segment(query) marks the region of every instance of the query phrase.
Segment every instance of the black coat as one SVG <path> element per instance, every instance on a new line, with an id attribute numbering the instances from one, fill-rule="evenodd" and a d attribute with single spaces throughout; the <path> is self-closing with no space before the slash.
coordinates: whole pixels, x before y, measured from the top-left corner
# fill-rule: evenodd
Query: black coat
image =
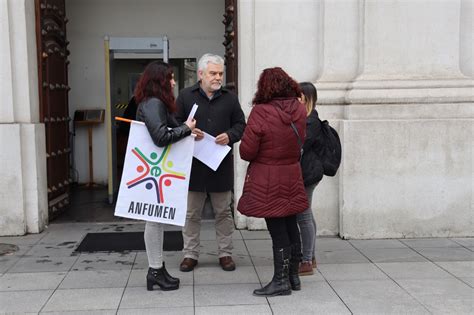
<path id="1" fill-rule="evenodd" d="M 306 120 L 306 138 L 303 146 L 304 152 L 301 161 L 302 172 L 305 186 L 316 184 L 323 178 L 323 167 L 318 154 L 321 142 L 321 123 L 316 110 L 313 110 Z"/>
<path id="2" fill-rule="evenodd" d="M 157 98 L 151 98 L 140 103 L 138 107 L 136 117 L 138 121 L 142 121 L 144 122 L 153 141 L 158 147 L 163 147 L 178 141 L 191 134 L 191 130 L 186 124 L 179 125 L 173 115 L 169 113 L 165 104 Z"/>
<path id="3" fill-rule="evenodd" d="M 199 106 L 194 117 L 197 122 L 196 127 L 213 136 L 216 136 L 224 132 L 228 134 L 230 141 L 228 145 L 232 147 L 232 145 L 240 140 L 243 134 L 245 127 L 245 116 L 242 110 L 237 96 L 228 90 L 224 88 L 217 92 L 212 100 L 208 99 L 200 88 L 199 82 L 193 86 L 183 89 L 178 96 L 177 101 L 178 111 L 176 117 L 178 121 L 182 122 L 186 120 L 194 103 Z M 233 189 L 234 180 L 233 161 L 233 151 L 231 150 L 221 163 L 218 169 L 214 171 L 198 160 L 194 158 L 191 171 L 189 190 L 203 192 L 223 192 Z"/>

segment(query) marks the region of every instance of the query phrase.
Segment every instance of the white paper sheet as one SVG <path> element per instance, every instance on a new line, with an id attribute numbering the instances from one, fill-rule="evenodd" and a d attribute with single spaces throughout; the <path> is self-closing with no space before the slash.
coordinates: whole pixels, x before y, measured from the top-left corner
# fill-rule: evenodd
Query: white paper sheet
<path id="1" fill-rule="evenodd" d="M 193 104 L 193 106 L 188 116 L 187 121 L 192 121 L 192 119 L 193 119 L 196 112 L 198 108 L 198 106 L 195 102 L 195 104 Z"/>
<path id="2" fill-rule="evenodd" d="M 205 164 L 213 170 L 216 171 L 222 161 L 232 148 L 227 145 L 216 144 L 215 141 L 216 138 L 204 132 L 204 138 L 200 140 L 196 140 L 195 143 L 193 156 Z"/>

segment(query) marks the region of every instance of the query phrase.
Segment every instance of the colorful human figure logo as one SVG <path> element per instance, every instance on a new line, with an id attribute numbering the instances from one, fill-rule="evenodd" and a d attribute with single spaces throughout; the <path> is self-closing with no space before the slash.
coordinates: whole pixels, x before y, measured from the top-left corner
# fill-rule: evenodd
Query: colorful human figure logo
<path id="1" fill-rule="evenodd" d="M 138 185 L 145 184 L 145 188 L 148 190 L 155 190 L 157 198 L 157 203 L 164 203 L 164 198 L 163 185 L 168 187 L 172 185 L 172 178 L 176 179 L 185 180 L 185 174 L 173 171 L 173 162 L 167 159 L 170 151 L 171 145 L 168 145 L 163 151 L 158 159 L 157 152 L 152 152 L 149 157 L 148 157 L 140 151 L 138 147 L 132 148 L 132 152 L 141 162 L 143 164 L 136 167 L 136 171 L 138 172 L 139 176 L 132 180 L 126 183 L 128 189 L 132 188 Z"/>

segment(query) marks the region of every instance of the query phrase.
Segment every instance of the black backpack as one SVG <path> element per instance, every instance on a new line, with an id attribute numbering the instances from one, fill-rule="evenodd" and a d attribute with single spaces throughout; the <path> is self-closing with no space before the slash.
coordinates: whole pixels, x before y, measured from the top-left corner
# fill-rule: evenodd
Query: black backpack
<path id="1" fill-rule="evenodd" d="M 342 149 L 340 139 L 335 129 L 330 126 L 327 120 L 323 120 L 325 121 L 320 121 L 321 125 L 321 135 L 322 141 L 318 155 L 322 163 L 323 167 L 323 171 L 324 175 L 331 176 L 335 176 L 340 165 L 341 161 Z"/>

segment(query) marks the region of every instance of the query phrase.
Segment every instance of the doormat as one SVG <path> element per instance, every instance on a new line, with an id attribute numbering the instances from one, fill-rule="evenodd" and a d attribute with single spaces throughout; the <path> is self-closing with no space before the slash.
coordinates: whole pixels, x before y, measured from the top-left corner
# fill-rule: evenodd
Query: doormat
<path id="1" fill-rule="evenodd" d="M 144 236 L 144 232 L 115 232 L 113 233 L 88 233 L 82 241 L 75 251 L 78 252 L 112 252 L 135 251 L 145 251 Z M 179 251 L 183 249 L 183 240 L 181 231 L 164 231 L 164 240 L 163 251 Z"/>

